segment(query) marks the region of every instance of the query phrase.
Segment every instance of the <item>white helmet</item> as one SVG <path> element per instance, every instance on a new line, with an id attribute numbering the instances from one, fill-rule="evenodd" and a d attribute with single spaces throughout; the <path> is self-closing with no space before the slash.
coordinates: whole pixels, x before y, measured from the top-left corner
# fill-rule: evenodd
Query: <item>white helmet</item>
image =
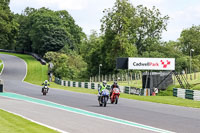
<path id="1" fill-rule="evenodd" d="M 103 84 L 105 87 L 107 83 L 104 79 Z"/>

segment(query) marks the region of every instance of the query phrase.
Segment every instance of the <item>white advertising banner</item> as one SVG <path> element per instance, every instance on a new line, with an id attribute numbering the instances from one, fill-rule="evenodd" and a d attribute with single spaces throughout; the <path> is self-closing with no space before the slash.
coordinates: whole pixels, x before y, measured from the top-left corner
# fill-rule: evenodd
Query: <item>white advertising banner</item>
<path id="1" fill-rule="evenodd" d="M 128 69 L 141 70 L 175 70 L 175 58 L 128 58 Z"/>

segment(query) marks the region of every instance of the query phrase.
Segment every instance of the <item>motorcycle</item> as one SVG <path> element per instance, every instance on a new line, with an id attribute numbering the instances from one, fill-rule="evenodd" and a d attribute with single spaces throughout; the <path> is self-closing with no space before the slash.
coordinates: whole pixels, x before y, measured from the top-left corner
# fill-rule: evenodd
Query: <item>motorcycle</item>
<path id="1" fill-rule="evenodd" d="M 43 95 L 46 95 L 48 92 L 48 88 L 49 90 L 48 86 L 45 85 L 42 90 Z"/>
<path id="2" fill-rule="evenodd" d="M 114 103 L 117 104 L 118 102 L 119 97 L 120 93 L 120 92 L 119 88 L 113 88 L 112 94 L 110 99 L 112 104 Z"/>
<path id="3" fill-rule="evenodd" d="M 103 89 L 105 90 L 102 90 L 102 92 L 100 96 L 98 96 L 99 106 L 102 106 L 102 104 L 105 108 L 109 97 L 109 91 L 107 89 Z"/>

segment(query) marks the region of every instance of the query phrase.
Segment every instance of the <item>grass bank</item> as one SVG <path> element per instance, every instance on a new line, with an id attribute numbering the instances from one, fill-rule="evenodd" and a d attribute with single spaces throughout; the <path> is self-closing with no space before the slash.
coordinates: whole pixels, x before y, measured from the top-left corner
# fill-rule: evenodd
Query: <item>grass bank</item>
<path id="1" fill-rule="evenodd" d="M 176 105 L 180 106 L 191 107 L 200 108 L 200 102 L 195 101 L 191 100 L 183 99 L 171 96 L 141 96 L 125 94 L 121 93 L 120 97 L 123 98 L 133 99 L 137 100 L 153 102 L 167 104 Z M 44 81 L 47 76 L 47 66 L 44 66 L 42 65 L 32 57 L 28 55 L 14 54 L 11 55 L 15 55 L 23 59 L 27 62 L 28 68 L 28 72 L 25 81 L 32 83 L 33 83 L 33 79 L 35 84 L 41 85 L 41 81 Z M 69 87 L 59 85 L 52 82 L 51 83 L 51 88 L 56 88 L 71 91 L 85 93 L 93 94 L 97 94 L 97 90 L 87 89 L 83 88 Z M 173 84 L 169 90 L 170 92 L 168 93 L 172 93 L 172 88 L 174 87 Z M 142 81 L 134 81 L 139 83 Z M 126 83 L 122 84 L 120 85 L 126 85 Z M 32 75 L 33 72 L 31 71 L 36 71 Z M 38 73 L 36 70 L 40 71 Z M 108 83 L 111 84 L 112 84 L 112 82 Z M 42 77 L 44 78 L 41 78 Z"/>
<path id="2" fill-rule="evenodd" d="M 48 66 L 46 65 L 40 65 L 42 64 L 33 57 L 29 55 L 24 54 L 8 53 L 4 52 L 0 52 L 2 54 L 7 54 L 11 55 L 16 56 L 24 60 L 27 64 L 28 69 L 27 71 L 27 75 L 25 79 L 23 80 L 25 81 L 33 84 L 40 85 L 41 85 L 43 81 L 48 79 L 47 72 L 48 74 Z"/>
<path id="3" fill-rule="evenodd" d="M 0 61 L 0 72 L 1 74 L 3 67 L 3 63 L 1 59 Z"/>
<path id="4" fill-rule="evenodd" d="M 30 121 L 18 116 L 7 112 L 2 110 L 0 110 L 0 132 L 5 133 L 38 133 L 36 132 L 45 133 L 57 133 L 57 131 L 55 131 L 46 127 L 42 126 Z"/>

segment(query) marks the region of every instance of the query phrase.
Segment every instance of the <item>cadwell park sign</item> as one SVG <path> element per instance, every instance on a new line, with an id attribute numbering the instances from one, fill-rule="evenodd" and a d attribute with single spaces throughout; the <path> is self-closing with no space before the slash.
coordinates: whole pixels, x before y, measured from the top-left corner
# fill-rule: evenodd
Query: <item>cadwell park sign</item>
<path id="1" fill-rule="evenodd" d="M 139 70 L 175 70 L 175 58 L 128 58 L 128 69 Z"/>

